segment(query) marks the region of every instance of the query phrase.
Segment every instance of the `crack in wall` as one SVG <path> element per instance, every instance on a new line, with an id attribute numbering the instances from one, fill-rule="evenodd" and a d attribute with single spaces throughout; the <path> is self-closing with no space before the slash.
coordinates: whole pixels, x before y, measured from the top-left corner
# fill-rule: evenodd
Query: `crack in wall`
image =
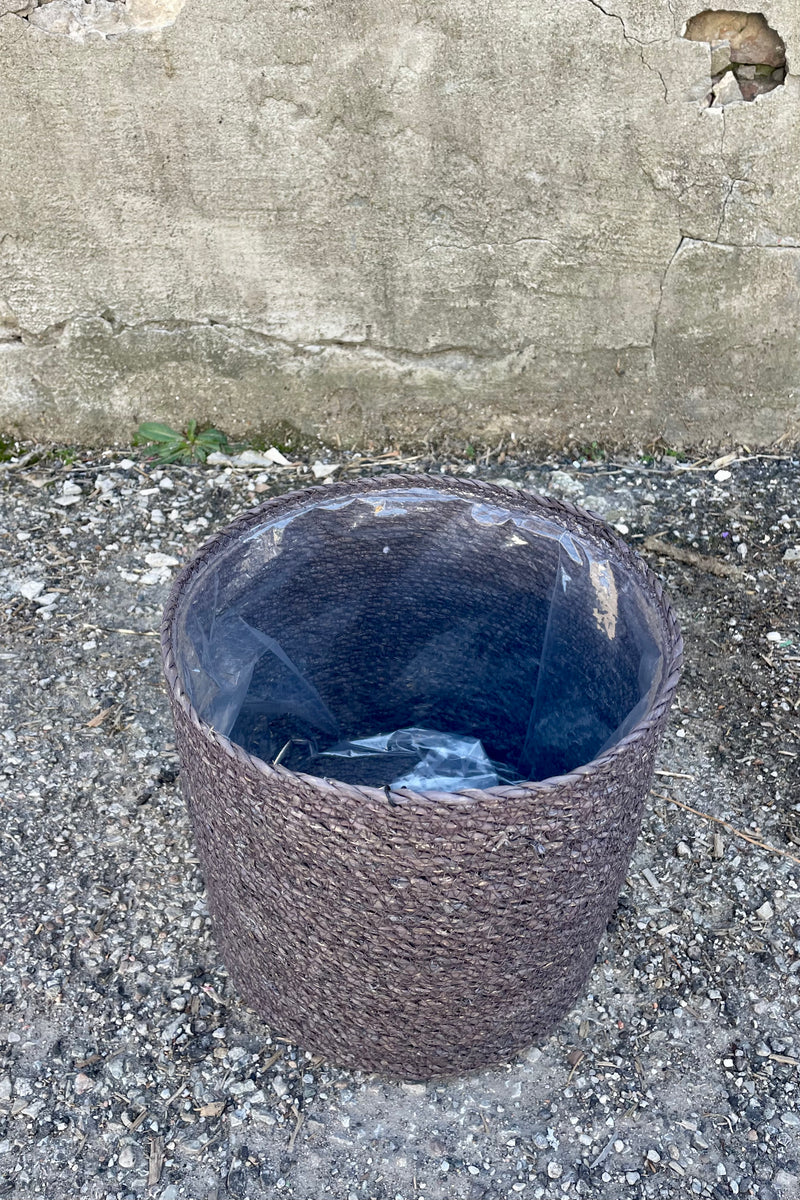
<path id="1" fill-rule="evenodd" d="M 659 294 L 653 320 L 653 328 L 651 342 L 651 351 L 654 370 L 657 366 L 658 346 L 660 335 L 660 321 L 668 275 L 676 259 L 686 243 L 689 239 L 682 234 L 662 274 L 659 284 Z"/>
<path id="2" fill-rule="evenodd" d="M 205 318 L 192 321 L 148 321 L 128 324 L 107 313 L 100 314 L 77 314 L 55 323 L 38 333 L 21 329 L 9 330 L 10 337 L 0 338 L 0 347 L 12 345 L 42 348 L 56 346 L 66 337 L 70 336 L 81 322 L 102 322 L 107 328 L 106 337 L 117 338 L 129 333 L 174 336 L 203 331 L 211 332 L 247 350 L 241 339 L 247 339 L 263 350 L 273 349 L 287 352 L 291 355 L 315 357 L 329 350 L 365 352 L 401 366 L 421 365 L 454 357 L 473 360 L 474 365 L 501 362 L 526 352 L 528 345 L 513 346 L 495 353 L 460 344 L 442 344 L 423 350 L 381 344 L 368 336 L 361 338 L 317 338 L 306 341 L 296 341 L 213 318 Z"/>
<path id="3" fill-rule="evenodd" d="M 726 193 L 723 199 L 720 216 L 715 238 L 713 239 L 716 244 L 720 244 L 720 238 L 727 216 L 728 205 L 733 195 L 736 185 L 749 182 L 747 179 L 729 178 L 729 185 Z"/>
<path id="4" fill-rule="evenodd" d="M 623 17 L 619 14 L 606 9 L 596 0 L 587 0 L 591 5 L 609 19 L 617 20 L 621 27 L 624 41 L 637 49 L 643 66 L 652 73 L 658 76 L 663 89 L 665 102 L 668 98 L 668 88 L 661 71 L 646 59 L 644 51 L 646 47 L 663 44 L 666 39 L 655 38 L 648 41 L 640 39 L 629 33 Z"/>
<path id="5" fill-rule="evenodd" d="M 800 245 L 789 245 L 778 243 L 761 243 L 749 245 L 738 243 L 722 242 L 716 239 L 711 239 L 682 234 L 666 265 L 659 282 L 659 292 L 653 320 L 653 331 L 650 346 L 654 370 L 657 366 L 658 346 L 661 334 L 661 317 L 668 276 L 680 253 L 689 246 L 698 245 L 712 246 L 719 249 L 734 251 L 800 252 Z M 733 184 L 744 181 L 734 179 Z"/>

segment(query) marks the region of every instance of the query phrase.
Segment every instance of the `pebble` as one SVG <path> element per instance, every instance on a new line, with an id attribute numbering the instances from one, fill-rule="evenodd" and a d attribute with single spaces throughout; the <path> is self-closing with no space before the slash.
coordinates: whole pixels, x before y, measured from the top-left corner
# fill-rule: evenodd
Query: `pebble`
<path id="1" fill-rule="evenodd" d="M 125 1145 L 120 1152 L 118 1160 L 121 1167 L 128 1169 L 135 1165 L 135 1155 L 131 1146 Z"/>
<path id="2" fill-rule="evenodd" d="M 7 1075 L 0 1078 L 0 1101 L 7 1101 L 11 1098 L 12 1092 L 12 1079 Z"/>
<path id="3" fill-rule="evenodd" d="M 781 1112 L 780 1119 L 783 1124 L 790 1127 L 800 1127 L 800 1116 L 796 1113 L 792 1111 Z"/>
<path id="4" fill-rule="evenodd" d="M 563 1168 L 560 1163 L 554 1161 L 547 1164 L 547 1174 L 550 1179 L 559 1179 L 563 1173 Z"/>
<path id="5" fill-rule="evenodd" d="M 78 1094 L 82 1094 L 93 1090 L 95 1086 L 95 1082 L 83 1072 L 76 1074 L 74 1082 L 74 1091 Z"/>
<path id="6" fill-rule="evenodd" d="M 755 910 L 755 914 L 758 919 L 765 922 L 770 920 L 774 914 L 774 910 L 772 905 L 769 901 L 765 901 L 759 908 Z"/>
<path id="7" fill-rule="evenodd" d="M 29 600 L 35 600 L 44 590 L 46 584 L 42 581 L 32 579 L 24 581 L 18 585 L 17 590 L 20 595 Z"/>
<path id="8" fill-rule="evenodd" d="M 328 464 L 317 461 L 312 464 L 312 472 L 315 479 L 327 479 L 341 469 L 341 464 L 336 463 L 332 464 Z"/>
<path id="9" fill-rule="evenodd" d="M 661 1162 L 661 1154 L 653 1148 L 649 1148 L 646 1153 L 646 1157 L 647 1161 L 657 1164 Z"/>
<path id="10" fill-rule="evenodd" d="M 158 552 L 152 552 L 145 555 L 145 561 L 148 566 L 156 568 L 175 567 L 179 565 L 179 559 L 173 556 Z"/>
<path id="11" fill-rule="evenodd" d="M 288 1087 L 283 1077 L 279 1075 L 272 1079 L 272 1086 L 273 1090 L 278 1097 L 284 1096 L 288 1091 Z"/>
<path id="12" fill-rule="evenodd" d="M 627 1171 L 625 1174 L 625 1179 L 628 1184 L 632 1186 L 638 1183 L 640 1179 L 640 1173 L 637 1171 Z"/>
<path id="13" fill-rule="evenodd" d="M 561 470 L 555 470 L 548 475 L 547 480 L 548 490 L 565 497 L 572 499 L 577 499 L 583 496 L 586 490 L 582 481 Z"/>

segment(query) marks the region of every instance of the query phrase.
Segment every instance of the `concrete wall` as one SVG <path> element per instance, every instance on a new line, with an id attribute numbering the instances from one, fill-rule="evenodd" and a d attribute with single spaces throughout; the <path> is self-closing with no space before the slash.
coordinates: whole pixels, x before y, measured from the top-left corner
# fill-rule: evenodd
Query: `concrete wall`
<path id="1" fill-rule="evenodd" d="M 761 10 L 787 43 L 787 84 L 753 102 L 704 109 L 711 49 L 676 35 L 703 5 L 679 0 L 425 0 L 186 0 L 51 0 L 0 0 L 0 374 L 0 427 L 32 436 L 95 441 L 129 436 L 141 419 L 210 419 L 232 433 L 267 431 L 282 422 L 342 444 L 444 438 L 562 445 L 565 439 L 636 444 L 661 436 L 672 444 L 741 440 L 751 445 L 800 434 L 800 7 L 795 0 L 763 0 Z"/>

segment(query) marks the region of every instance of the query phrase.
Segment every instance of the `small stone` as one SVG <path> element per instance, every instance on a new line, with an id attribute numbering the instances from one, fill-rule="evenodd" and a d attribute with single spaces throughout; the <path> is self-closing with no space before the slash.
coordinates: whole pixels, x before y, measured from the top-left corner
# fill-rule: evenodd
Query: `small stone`
<path id="1" fill-rule="evenodd" d="M 150 567 L 157 568 L 174 567 L 179 565 L 179 560 L 172 556 L 157 552 L 153 552 L 145 555 L 145 561 Z"/>
<path id="2" fill-rule="evenodd" d="M 661 1161 L 661 1157 L 659 1153 L 654 1148 L 649 1148 L 646 1154 L 646 1160 L 655 1164 L 659 1163 Z"/>
<path id="3" fill-rule="evenodd" d="M 620 1153 L 624 1150 L 625 1146 L 624 1142 L 618 1139 L 614 1143 L 613 1147 L 616 1153 Z"/>
<path id="4" fill-rule="evenodd" d="M 638 1183 L 640 1179 L 640 1174 L 636 1171 L 627 1171 L 625 1174 L 625 1179 L 628 1184 L 632 1186 Z"/>
<path id="5" fill-rule="evenodd" d="M 736 79 L 732 72 L 727 72 L 714 88 L 714 106 L 719 107 L 734 102 L 743 100 L 742 92 Z M 720 471 L 715 474 L 715 479 L 721 483 L 726 478 L 730 478 L 730 472 Z M 723 479 L 718 478 L 723 475 Z"/>
<path id="6" fill-rule="evenodd" d="M 790 1127 L 800 1127 L 800 1117 L 794 1112 L 788 1111 L 780 1114 L 780 1119 L 783 1124 Z"/>
<path id="7" fill-rule="evenodd" d="M 0 1101 L 7 1101 L 11 1098 L 12 1092 L 12 1082 L 10 1077 L 7 1075 L 0 1078 Z"/>
<path id="8" fill-rule="evenodd" d="M 787 548 L 783 556 L 783 561 L 788 562 L 800 562 L 800 545 Z"/>
<path id="9" fill-rule="evenodd" d="M 288 1091 L 288 1087 L 283 1077 L 279 1075 L 272 1080 L 272 1087 L 277 1096 L 280 1097 L 284 1096 Z"/>
<path id="10" fill-rule="evenodd" d="M 77 1074 L 74 1083 L 74 1089 L 77 1094 L 82 1094 L 92 1090 L 95 1085 L 94 1081 L 88 1076 L 82 1072 Z"/>
<path id="11" fill-rule="evenodd" d="M 27 580 L 18 585 L 17 590 L 20 595 L 29 600 L 33 600 L 41 594 L 45 587 L 44 582 L 35 580 Z"/>
<path id="12" fill-rule="evenodd" d="M 769 920 L 773 917 L 774 913 L 773 907 L 769 901 L 765 901 L 755 912 L 755 916 L 760 920 L 765 922 Z"/>
<path id="13" fill-rule="evenodd" d="M 742 64 L 736 66 L 736 75 L 739 80 L 751 80 L 755 79 L 756 73 L 756 66 L 752 64 Z"/>
<path id="14" fill-rule="evenodd" d="M 557 470 L 552 472 L 547 479 L 548 490 L 570 499 L 576 499 L 582 497 L 585 492 L 584 484 L 578 479 L 574 478 L 564 471 Z"/>
<path id="15" fill-rule="evenodd" d="M 61 488 L 63 496 L 82 496 L 82 488 L 72 480 L 66 480 Z"/>
<path id="16" fill-rule="evenodd" d="M 690 858 L 692 854 L 690 846 L 683 841 L 678 841 L 675 852 L 678 858 Z"/>
<path id="17" fill-rule="evenodd" d="M 160 1196 L 160 1200 L 177 1200 L 178 1194 L 177 1186 L 174 1184 L 169 1184 L 162 1192 Z"/>
<path id="18" fill-rule="evenodd" d="M 267 467 L 273 464 L 275 460 L 271 456 L 270 452 L 262 453 L 250 450 L 247 450 L 227 460 L 235 466 L 246 467 Z M 208 461 L 210 462 L 212 456 L 209 456 Z"/>
<path id="19" fill-rule="evenodd" d="M 54 499 L 53 503 L 62 507 L 67 507 L 79 503 L 81 499 L 81 495 L 62 495 Z"/>
<path id="20" fill-rule="evenodd" d="M 159 483 L 159 487 L 161 490 L 168 491 L 174 490 L 174 483 L 172 479 L 168 476 L 164 476 Z"/>
<path id="21" fill-rule="evenodd" d="M 563 1173 L 563 1168 L 558 1162 L 550 1162 L 547 1166 L 547 1174 L 550 1179 L 559 1179 Z"/>
<path id="22" fill-rule="evenodd" d="M 778 1169 L 772 1178 L 772 1182 L 782 1195 L 788 1199 L 790 1197 L 795 1197 L 799 1194 L 800 1184 L 800 1176 L 783 1169 Z"/>
<path id="23" fill-rule="evenodd" d="M 316 479 L 325 479 L 331 476 L 340 469 L 341 464 L 328 464 L 317 461 L 312 464 L 312 473 Z"/>
<path id="24" fill-rule="evenodd" d="M 132 1147 L 128 1145 L 125 1145 L 120 1152 L 118 1160 L 120 1166 L 126 1169 L 132 1168 L 135 1164 L 135 1156 Z"/>
<path id="25" fill-rule="evenodd" d="M 782 634 L 777 631 L 770 631 L 766 636 L 766 640 L 771 642 L 778 643 L 782 640 Z"/>
<path id="26" fill-rule="evenodd" d="M 711 44 L 711 75 L 720 75 L 731 67 L 731 50 L 729 41 L 720 41 Z"/>
<path id="27" fill-rule="evenodd" d="M 721 469 L 714 474 L 714 480 L 718 482 L 725 482 L 732 478 L 732 471 Z"/>

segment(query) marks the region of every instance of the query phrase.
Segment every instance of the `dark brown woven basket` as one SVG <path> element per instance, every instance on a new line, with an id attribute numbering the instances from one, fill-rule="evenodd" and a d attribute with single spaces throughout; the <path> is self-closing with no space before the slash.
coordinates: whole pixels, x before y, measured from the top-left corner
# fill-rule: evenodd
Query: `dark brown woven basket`
<path id="1" fill-rule="evenodd" d="M 391 792 L 299 774 L 254 758 L 199 718 L 179 677 L 174 646 L 175 622 L 195 574 L 262 523 L 290 515 L 324 494 L 319 488 L 276 498 L 240 518 L 206 545 L 176 582 L 163 617 L 162 640 L 164 666 L 176 727 L 182 781 L 204 874 L 215 933 L 231 976 L 248 1004 L 282 1034 L 340 1064 L 406 1079 L 423 1079 L 507 1060 L 553 1028 L 571 1006 L 587 979 L 631 857 L 652 775 L 655 752 L 678 681 L 682 656 L 679 628 L 657 577 L 598 517 L 557 501 L 474 481 L 411 476 L 356 481 L 324 488 L 325 500 L 401 488 L 431 488 L 545 517 L 608 551 L 617 568 L 633 573 L 653 607 L 666 666 L 658 693 L 643 719 L 610 750 L 566 775 L 535 782 L 455 794 Z"/>

